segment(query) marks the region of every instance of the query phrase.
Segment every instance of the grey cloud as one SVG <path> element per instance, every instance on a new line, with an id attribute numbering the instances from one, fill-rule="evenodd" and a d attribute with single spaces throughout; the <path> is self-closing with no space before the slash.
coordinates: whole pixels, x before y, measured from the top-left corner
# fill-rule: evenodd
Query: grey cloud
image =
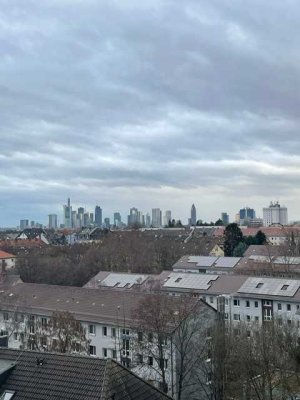
<path id="1" fill-rule="evenodd" d="M 0 116 L 1 120 L 0 177 L 1 188 L 0 218 L 12 224 L 12 212 L 2 213 L 4 203 L 8 209 L 20 208 L 18 217 L 29 209 L 32 200 L 39 216 L 49 207 L 55 208 L 70 193 L 83 202 L 91 195 L 90 202 L 103 198 L 104 187 L 113 195 L 123 193 L 125 201 L 130 201 L 130 188 L 140 195 L 140 202 L 148 205 L 147 190 L 159 202 L 157 191 L 167 187 L 170 193 L 178 187 L 183 202 L 189 202 L 194 190 L 209 191 L 217 197 L 222 190 L 243 202 L 252 193 L 265 202 L 276 195 L 289 199 L 295 210 L 294 188 L 300 184 L 299 135 L 299 41 L 298 24 L 300 8 L 296 1 L 266 3 L 254 0 L 249 8 L 242 3 L 214 0 L 209 2 L 190 0 L 183 2 L 158 0 L 154 1 L 63 1 L 12 0 L 3 2 L 0 14 Z M 209 216 L 215 212 L 210 200 L 207 206 Z M 166 207 L 172 207 L 171 199 L 165 199 Z"/>

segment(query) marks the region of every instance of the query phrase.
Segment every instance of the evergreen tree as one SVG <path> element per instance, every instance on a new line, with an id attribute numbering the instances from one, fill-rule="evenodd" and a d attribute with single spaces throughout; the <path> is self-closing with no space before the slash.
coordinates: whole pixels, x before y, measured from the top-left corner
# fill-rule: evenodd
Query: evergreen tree
<path id="1" fill-rule="evenodd" d="M 267 243 L 267 239 L 265 234 L 260 230 L 256 233 L 255 237 L 257 246 L 258 245 L 263 245 Z"/>
<path id="2" fill-rule="evenodd" d="M 235 223 L 231 223 L 225 228 L 224 237 L 225 235 L 224 250 L 225 256 L 232 256 L 235 248 L 239 243 L 244 241 L 243 235 L 241 230 L 237 224 Z"/>

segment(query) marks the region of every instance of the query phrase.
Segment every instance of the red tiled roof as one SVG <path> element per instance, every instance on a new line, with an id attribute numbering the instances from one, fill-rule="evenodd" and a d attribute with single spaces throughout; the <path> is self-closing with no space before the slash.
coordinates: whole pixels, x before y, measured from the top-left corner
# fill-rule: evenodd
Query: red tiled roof
<path id="1" fill-rule="evenodd" d="M 4 251 L 0 250 L 0 259 L 2 259 L 15 258 L 15 255 L 8 253 Z"/>

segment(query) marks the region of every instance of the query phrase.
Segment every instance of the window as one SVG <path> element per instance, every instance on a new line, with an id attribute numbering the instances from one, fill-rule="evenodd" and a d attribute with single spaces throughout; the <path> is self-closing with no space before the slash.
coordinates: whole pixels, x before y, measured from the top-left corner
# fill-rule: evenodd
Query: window
<path id="1" fill-rule="evenodd" d="M 153 342 L 153 333 L 148 333 L 148 342 Z"/>
<path id="2" fill-rule="evenodd" d="M 225 298 L 225 305 L 228 305 L 229 303 L 229 302 L 228 298 Z"/>
<path id="3" fill-rule="evenodd" d="M 111 328 L 111 337 L 114 337 L 112 338 L 116 337 L 116 328 Z"/>
<path id="4" fill-rule="evenodd" d="M 250 338 L 251 336 L 251 331 L 249 330 L 247 330 L 247 337 Z"/>
<path id="5" fill-rule="evenodd" d="M 234 333 L 235 336 L 239 336 L 240 334 L 240 330 L 238 329 L 234 329 L 233 333 Z"/>
<path id="6" fill-rule="evenodd" d="M 96 346 L 90 345 L 89 348 L 89 354 L 92 355 L 96 355 Z"/>
<path id="7" fill-rule="evenodd" d="M 127 335 L 127 337 L 130 333 L 129 329 L 123 329 L 122 333 L 123 331 L 123 335 Z"/>
<path id="8" fill-rule="evenodd" d="M 5 321 L 9 320 L 9 316 L 8 312 L 4 312 L 3 314 L 3 318 Z"/>
<path id="9" fill-rule="evenodd" d="M 234 317 L 233 319 L 237 321 L 241 320 L 240 319 L 240 314 L 234 314 L 233 318 Z"/>
<path id="10" fill-rule="evenodd" d="M 141 342 L 143 341 L 143 333 L 142 332 L 138 332 L 138 341 Z"/>
<path id="11" fill-rule="evenodd" d="M 176 279 L 175 282 L 176 283 L 178 283 L 183 279 L 180 277 Z"/>
<path id="12" fill-rule="evenodd" d="M 210 297 L 210 303 L 214 303 L 214 298 L 212 297 Z"/>
<path id="13" fill-rule="evenodd" d="M 234 306 L 240 306 L 240 300 L 236 299 L 234 299 Z"/>
<path id="14" fill-rule="evenodd" d="M 247 322 L 251 321 L 251 317 L 252 316 L 248 315 L 246 317 Z"/>
<path id="15" fill-rule="evenodd" d="M 287 322 L 288 325 L 291 325 L 292 324 L 292 320 L 290 319 L 288 319 Z"/>
<path id="16" fill-rule="evenodd" d="M 225 313 L 224 315 L 224 319 L 227 320 L 228 320 L 228 313 Z"/>
<path id="17" fill-rule="evenodd" d="M 148 365 L 153 366 L 153 357 L 149 356 L 148 359 Z"/>
<path id="18" fill-rule="evenodd" d="M 73 342 L 72 346 L 73 350 L 73 351 L 78 352 L 80 352 L 81 348 L 80 343 L 78 342 Z"/>
<path id="19" fill-rule="evenodd" d="M 45 327 L 43 328 L 47 327 L 47 318 L 43 317 L 41 319 L 41 323 L 42 327 Z"/>
<path id="20" fill-rule="evenodd" d="M 206 336 L 207 338 L 211 338 L 212 330 L 209 326 L 206 330 Z"/>
<path id="21" fill-rule="evenodd" d="M 103 336 L 107 336 L 107 327 L 105 326 L 103 327 L 102 328 L 102 332 Z"/>
<path id="22" fill-rule="evenodd" d="M 32 335 L 33 334 L 35 333 L 35 329 L 34 325 L 30 325 L 29 327 L 29 331 Z"/>
<path id="23" fill-rule="evenodd" d="M 114 359 L 118 358 L 117 357 L 117 351 L 114 349 L 112 349 L 111 352 L 111 357 Z"/>
<path id="24" fill-rule="evenodd" d="M 263 283 L 261 282 L 257 284 L 256 287 L 257 288 L 261 288 L 263 285 Z"/>
<path id="25" fill-rule="evenodd" d="M 259 316 L 255 316 L 255 321 L 258 322 L 259 320 Z"/>
<path id="26" fill-rule="evenodd" d="M 42 347 L 46 347 L 47 345 L 47 337 L 46 336 L 42 336 L 40 340 L 41 344 Z"/>
<path id="27" fill-rule="evenodd" d="M 103 356 L 103 357 L 107 357 L 107 348 L 103 348 L 102 352 Z"/>
<path id="28" fill-rule="evenodd" d="M 282 326 L 283 321 L 282 318 L 278 318 L 278 325 L 281 326 Z"/>
<path id="29" fill-rule="evenodd" d="M 287 311 L 291 311 L 291 304 L 287 304 Z"/>
<path id="30" fill-rule="evenodd" d="M 287 290 L 289 286 L 290 285 L 286 285 L 286 284 L 282 286 L 281 289 L 282 290 Z"/>
<path id="31" fill-rule="evenodd" d="M 16 332 L 14 332 L 14 340 L 18 340 L 18 333 Z"/>
<path id="32" fill-rule="evenodd" d="M 255 301 L 255 308 L 258 308 L 258 301 Z"/>
<path id="33" fill-rule="evenodd" d="M 143 364 L 143 355 L 139 354 L 137 354 L 137 364 Z"/>
<path id="34" fill-rule="evenodd" d="M 91 334 L 95 335 L 96 333 L 96 326 L 94 324 L 90 324 L 89 327 L 89 334 Z"/>
<path id="35" fill-rule="evenodd" d="M 246 307 L 249 308 L 250 306 L 250 301 L 248 300 L 246 300 Z"/>
<path id="36" fill-rule="evenodd" d="M 282 305 L 283 304 L 279 303 L 278 302 L 277 307 L 279 311 L 282 310 Z"/>

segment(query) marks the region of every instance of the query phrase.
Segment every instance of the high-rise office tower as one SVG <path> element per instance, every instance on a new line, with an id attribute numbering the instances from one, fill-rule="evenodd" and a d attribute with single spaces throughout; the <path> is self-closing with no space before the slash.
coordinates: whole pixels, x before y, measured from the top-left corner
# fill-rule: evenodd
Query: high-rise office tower
<path id="1" fill-rule="evenodd" d="M 114 215 L 114 225 L 118 227 L 121 225 L 121 214 L 119 212 L 115 212 Z"/>
<path id="2" fill-rule="evenodd" d="M 24 230 L 24 229 L 29 227 L 29 220 L 27 219 L 22 219 L 24 220 L 20 220 L 20 229 L 23 230 Z"/>
<path id="3" fill-rule="evenodd" d="M 226 212 L 222 212 L 224 213 L 221 213 L 221 219 L 223 223 L 223 225 L 228 225 L 229 223 L 229 216 Z"/>
<path id="4" fill-rule="evenodd" d="M 94 223 L 94 213 L 91 213 L 89 214 L 90 224 L 92 224 Z"/>
<path id="5" fill-rule="evenodd" d="M 151 225 L 151 218 L 149 213 L 146 214 L 145 222 L 145 226 L 149 228 Z"/>
<path id="6" fill-rule="evenodd" d="M 190 225 L 195 226 L 197 222 L 196 209 L 195 205 L 193 204 L 192 203 L 191 212 Z"/>
<path id="7" fill-rule="evenodd" d="M 287 225 L 288 221 L 288 217 L 287 208 L 285 207 L 281 207 L 277 200 L 275 203 L 271 202 L 269 207 L 263 208 L 263 225 L 265 226 L 269 226 L 273 224 L 276 224 Z"/>
<path id="8" fill-rule="evenodd" d="M 70 203 L 70 198 L 68 198 L 68 204 L 63 206 L 64 216 L 64 224 L 65 228 L 72 228 L 72 207 Z"/>
<path id="9" fill-rule="evenodd" d="M 139 223 L 139 219 L 138 221 L 139 216 L 139 212 L 137 208 L 136 207 L 132 207 L 130 210 L 130 214 L 128 216 L 128 226 L 131 226 Z"/>
<path id="10" fill-rule="evenodd" d="M 49 229 L 57 229 L 58 224 L 57 223 L 57 214 L 49 214 L 48 217 L 48 225 Z"/>
<path id="11" fill-rule="evenodd" d="M 156 228 L 160 228 L 162 225 L 162 213 L 160 209 L 159 208 L 155 208 L 153 209 L 152 210 L 152 226 Z"/>
<path id="12" fill-rule="evenodd" d="M 164 226 L 168 226 L 171 221 L 172 221 L 171 212 L 170 210 L 166 210 L 165 212 L 164 219 Z"/>
<path id="13" fill-rule="evenodd" d="M 102 210 L 100 206 L 96 206 L 95 209 L 95 224 L 100 227 L 102 226 Z"/>
<path id="14" fill-rule="evenodd" d="M 110 228 L 110 218 L 104 218 L 104 224 L 106 228 Z"/>

